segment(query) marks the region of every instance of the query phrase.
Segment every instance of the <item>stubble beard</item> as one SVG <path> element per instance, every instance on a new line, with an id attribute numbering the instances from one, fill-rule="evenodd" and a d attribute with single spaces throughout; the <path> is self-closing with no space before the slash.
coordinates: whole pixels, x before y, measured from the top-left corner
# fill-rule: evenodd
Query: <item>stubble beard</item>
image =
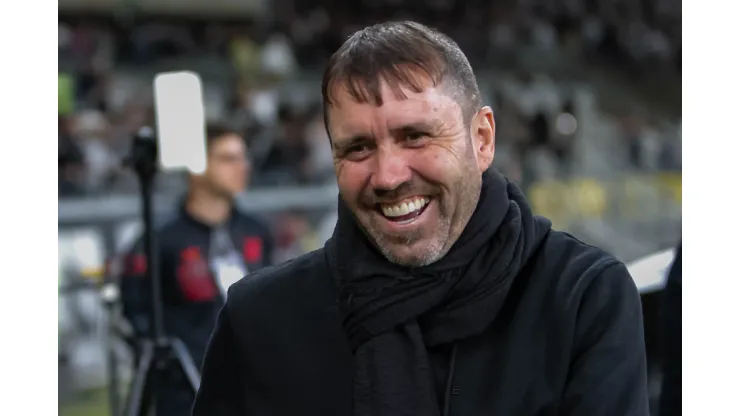
<path id="1" fill-rule="evenodd" d="M 447 209 L 441 205 L 441 201 L 435 201 L 438 205 L 439 219 L 429 238 L 424 239 L 426 229 L 417 229 L 400 236 L 391 236 L 380 231 L 374 218 L 367 227 L 362 227 L 371 240 L 385 258 L 392 263 L 407 267 L 423 267 L 435 263 L 446 255 L 463 232 L 476 208 L 480 195 L 481 180 L 475 178 L 476 171 L 465 174 L 453 189 L 462 189 L 457 196 L 457 205 Z M 402 255 L 400 250 L 394 249 L 420 243 L 421 247 L 409 255 Z M 457 217 L 452 213 L 456 211 Z M 425 244 L 423 240 L 427 240 Z"/>
<path id="2" fill-rule="evenodd" d="M 446 234 L 444 230 L 449 230 L 451 221 L 448 216 L 442 216 L 429 242 L 410 256 L 401 255 L 399 250 L 393 250 L 400 246 L 408 246 L 420 243 L 423 239 L 423 230 L 420 229 L 407 233 L 403 236 L 393 237 L 383 233 L 371 225 L 366 231 L 383 256 L 392 263 L 407 267 L 422 267 L 434 263 L 443 257 L 449 249 L 445 243 L 447 238 L 441 238 Z"/>

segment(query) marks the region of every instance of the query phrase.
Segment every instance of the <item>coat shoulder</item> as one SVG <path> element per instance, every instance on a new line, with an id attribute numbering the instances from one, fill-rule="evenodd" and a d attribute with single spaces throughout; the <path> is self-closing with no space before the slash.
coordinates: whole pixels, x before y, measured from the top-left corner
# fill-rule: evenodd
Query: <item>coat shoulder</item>
<path id="1" fill-rule="evenodd" d="M 625 265 L 615 257 L 602 249 L 586 243 L 567 233 L 559 231 L 551 231 L 543 246 L 533 260 L 533 278 L 539 281 L 543 281 L 558 294 L 558 298 L 569 304 L 577 303 L 590 286 L 603 284 L 611 285 L 617 282 L 604 282 L 603 278 L 622 280 L 617 284 L 626 285 L 635 285 L 627 271 Z M 607 270 L 619 270 L 619 273 L 606 273 Z"/>
<path id="2" fill-rule="evenodd" d="M 323 248 L 306 254 L 292 260 L 261 269 L 246 276 L 231 286 L 228 292 L 226 307 L 232 315 L 236 313 L 241 316 L 250 315 L 254 312 L 258 315 L 263 316 L 279 309 L 285 310 L 304 303 L 308 299 L 316 300 L 328 296 L 332 296 L 335 289 L 334 285 L 330 278 Z"/>

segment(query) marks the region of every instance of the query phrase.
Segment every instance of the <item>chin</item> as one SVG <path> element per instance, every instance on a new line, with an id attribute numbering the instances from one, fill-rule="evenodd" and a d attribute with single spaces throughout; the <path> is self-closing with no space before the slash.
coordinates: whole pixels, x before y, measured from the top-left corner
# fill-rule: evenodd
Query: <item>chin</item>
<path id="1" fill-rule="evenodd" d="M 233 187 L 228 187 L 227 186 L 226 191 L 233 196 L 236 196 L 243 192 L 245 188 L 242 186 L 231 186 Z"/>
<path id="2" fill-rule="evenodd" d="M 239 192 L 224 189 L 220 192 L 219 193 L 221 198 L 223 198 L 233 200 L 238 196 Z"/>
<path id="3" fill-rule="evenodd" d="M 380 246 L 380 250 L 386 259 L 395 264 L 407 267 L 423 267 L 434 263 L 440 259 L 445 253 L 438 249 L 438 245 L 429 242 L 425 240 L 415 242 L 413 245 L 387 244 Z"/>

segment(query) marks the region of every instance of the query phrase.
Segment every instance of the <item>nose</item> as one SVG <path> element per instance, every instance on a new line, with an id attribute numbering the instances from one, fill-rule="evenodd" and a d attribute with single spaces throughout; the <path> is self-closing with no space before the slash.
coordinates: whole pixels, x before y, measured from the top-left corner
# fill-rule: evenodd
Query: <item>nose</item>
<path id="1" fill-rule="evenodd" d="M 412 177 L 412 173 L 410 168 L 402 151 L 394 148 L 381 147 L 376 151 L 375 158 L 376 158 L 375 169 L 372 175 L 370 185 L 377 191 L 393 191 L 401 185 L 410 181 Z"/>

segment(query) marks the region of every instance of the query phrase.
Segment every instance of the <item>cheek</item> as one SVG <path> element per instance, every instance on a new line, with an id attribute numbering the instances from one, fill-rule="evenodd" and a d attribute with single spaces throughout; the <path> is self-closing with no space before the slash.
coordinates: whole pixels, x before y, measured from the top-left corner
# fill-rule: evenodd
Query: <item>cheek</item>
<path id="1" fill-rule="evenodd" d="M 360 163 L 353 163 L 341 162 L 335 166 L 337 184 L 341 193 L 348 202 L 351 205 L 356 198 L 356 197 L 362 193 L 362 189 L 367 180 L 369 173 L 367 169 Z"/>
<path id="2" fill-rule="evenodd" d="M 237 168 L 233 168 L 225 167 L 226 168 L 219 169 L 216 173 L 217 181 L 229 183 L 234 182 L 241 179 L 243 171 Z"/>
<path id="3" fill-rule="evenodd" d="M 413 169 L 426 179 L 434 182 L 443 183 L 456 174 L 460 169 L 461 165 L 464 161 L 463 156 L 458 149 L 452 148 L 450 146 L 434 145 L 423 150 L 414 153 L 409 162 Z"/>

